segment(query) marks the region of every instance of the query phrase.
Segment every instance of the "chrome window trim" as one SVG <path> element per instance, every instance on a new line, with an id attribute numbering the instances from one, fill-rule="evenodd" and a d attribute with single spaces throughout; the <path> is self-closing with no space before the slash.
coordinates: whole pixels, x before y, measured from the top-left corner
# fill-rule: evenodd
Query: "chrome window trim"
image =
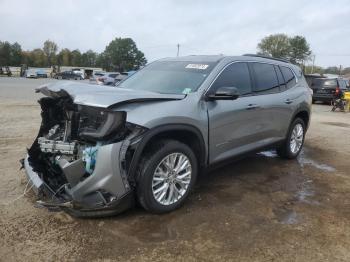
<path id="1" fill-rule="evenodd" d="M 208 92 L 211 88 L 213 84 L 226 68 L 231 65 L 235 63 L 256 63 L 267 64 L 275 66 L 283 66 L 290 69 L 292 72 L 296 80 L 296 85 L 298 82 L 298 78 L 295 72 L 292 67 L 284 65 L 281 65 L 277 63 L 265 62 L 261 61 L 247 60 L 238 60 L 230 62 L 223 67 L 210 84 L 208 88 L 206 89 L 205 90 L 202 97 L 204 97 L 205 98 Z M 252 89 L 252 93 L 245 95 L 241 95 L 243 96 L 241 97 L 254 95 L 254 91 Z M 283 77 L 283 74 L 282 75 Z"/>

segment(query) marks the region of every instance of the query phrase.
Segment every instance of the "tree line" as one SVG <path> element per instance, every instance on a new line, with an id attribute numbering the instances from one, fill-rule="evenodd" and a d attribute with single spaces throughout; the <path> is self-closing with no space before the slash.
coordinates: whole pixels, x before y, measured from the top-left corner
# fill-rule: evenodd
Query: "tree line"
<path id="1" fill-rule="evenodd" d="M 306 62 L 312 60 L 313 56 L 310 46 L 305 37 L 297 35 L 298 36 L 291 37 L 285 34 L 274 34 L 263 38 L 257 45 L 258 54 L 269 56 L 276 58 L 280 58 L 285 59 L 289 61 L 302 67 L 305 73 L 333 74 L 345 75 L 350 73 L 350 67 L 345 68 L 341 68 L 336 66 L 332 66 L 325 68 L 315 65 L 311 66 L 309 65 L 305 65 Z"/>
<path id="2" fill-rule="evenodd" d="M 53 65 L 64 66 L 89 67 L 101 67 L 106 70 L 111 71 L 124 71 L 136 69 L 148 63 L 143 53 L 138 49 L 135 42 L 130 38 L 116 38 L 107 45 L 102 53 L 98 53 L 91 50 L 85 52 L 81 52 L 77 49 L 71 50 L 65 47 L 59 51 L 58 45 L 54 42 L 49 40 L 45 41 L 42 48 L 38 48 L 28 51 L 23 51 L 20 45 L 16 42 L 12 44 L 7 41 L 0 41 L 0 66 L 19 66 L 22 64 L 32 67 L 49 67 Z M 341 68 L 334 66 L 323 68 L 319 66 L 306 66 L 305 63 L 311 60 L 312 54 L 310 46 L 305 37 L 299 35 L 291 37 L 285 34 L 274 34 L 265 37 L 257 45 L 258 54 L 266 55 L 276 58 L 281 58 L 286 59 L 293 63 L 301 66 L 305 73 L 321 73 L 344 74 L 350 73 L 350 68 Z"/>
<path id="3" fill-rule="evenodd" d="M 7 41 L 0 41 L 0 66 L 20 66 L 24 64 L 30 67 L 37 67 L 64 66 L 89 67 L 101 67 L 106 70 L 111 71 L 125 71 L 137 69 L 147 63 L 144 53 L 138 49 L 135 42 L 130 38 L 116 38 L 110 42 L 102 53 L 98 53 L 91 50 L 85 52 L 81 52 L 77 49 L 71 50 L 67 48 L 64 48 L 59 51 L 58 45 L 54 42 L 50 40 L 45 41 L 42 48 L 38 48 L 27 51 L 22 50 L 21 45 L 16 42 L 12 44 Z"/>

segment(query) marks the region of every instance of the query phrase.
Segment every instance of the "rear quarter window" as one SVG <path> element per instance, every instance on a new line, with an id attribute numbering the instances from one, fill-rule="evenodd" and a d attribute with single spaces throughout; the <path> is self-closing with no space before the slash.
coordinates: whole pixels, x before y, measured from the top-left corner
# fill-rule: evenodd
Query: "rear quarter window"
<path id="1" fill-rule="evenodd" d="M 290 68 L 284 66 L 280 66 L 281 70 L 282 73 L 285 81 L 286 87 L 288 89 L 292 87 L 296 84 L 296 80 L 295 76 Z"/>

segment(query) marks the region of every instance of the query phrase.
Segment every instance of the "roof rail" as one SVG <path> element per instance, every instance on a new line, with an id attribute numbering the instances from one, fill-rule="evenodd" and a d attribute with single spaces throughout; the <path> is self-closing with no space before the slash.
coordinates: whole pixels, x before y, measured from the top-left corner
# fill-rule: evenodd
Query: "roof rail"
<path id="1" fill-rule="evenodd" d="M 244 54 L 243 56 L 257 57 L 269 59 L 283 62 L 288 63 L 289 63 L 291 62 L 286 59 L 280 58 L 276 58 L 268 56 L 261 55 L 255 54 Z"/>

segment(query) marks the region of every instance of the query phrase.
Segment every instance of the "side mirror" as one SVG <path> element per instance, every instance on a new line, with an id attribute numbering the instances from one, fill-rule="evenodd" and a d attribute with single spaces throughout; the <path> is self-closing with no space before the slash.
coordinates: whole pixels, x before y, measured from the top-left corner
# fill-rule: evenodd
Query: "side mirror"
<path id="1" fill-rule="evenodd" d="M 239 92 L 237 88 L 235 87 L 221 87 L 217 89 L 215 93 L 207 95 L 208 99 L 209 100 L 234 100 L 238 98 L 239 96 Z"/>

